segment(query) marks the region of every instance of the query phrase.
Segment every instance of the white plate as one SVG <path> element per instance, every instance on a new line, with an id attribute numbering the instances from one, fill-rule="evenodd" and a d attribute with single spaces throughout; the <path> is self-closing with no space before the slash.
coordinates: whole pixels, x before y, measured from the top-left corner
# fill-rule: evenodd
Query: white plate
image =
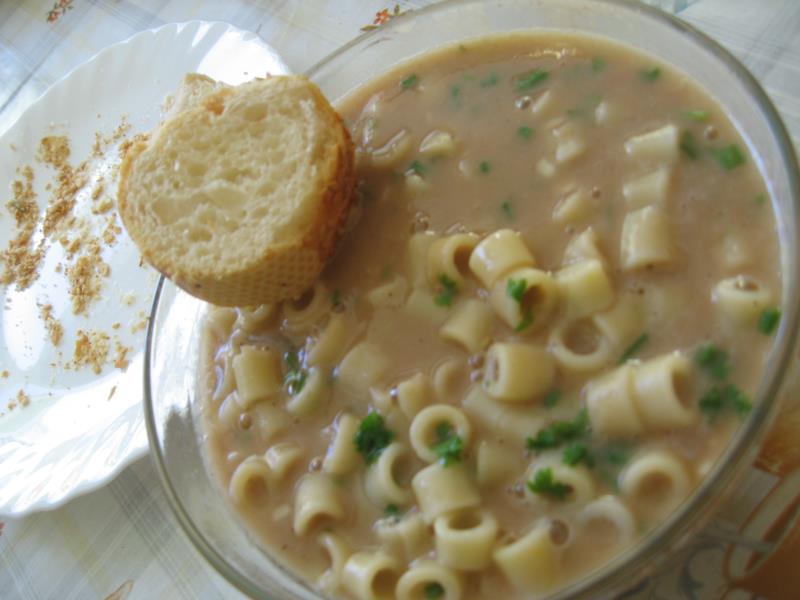
<path id="1" fill-rule="evenodd" d="M 111 267 L 110 277 L 104 279 L 101 298 L 90 307 L 86 316 L 73 315 L 65 275 L 55 271 L 64 254 L 59 244 L 51 245 L 37 281 L 22 293 L 13 287 L 1 288 L 4 308 L 0 322 L 0 371 L 9 371 L 0 383 L 0 457 L 0 515 L 18 516 L 31 511 L 53 508 L 76 496 L 103 485 L 130 462 L 146 453 L 147 439 L 141 411 L 144 329 L 136 330 L 148 313 L 157 277 L 153 270 L 139 265 L 139 254 L 124 232 L 113 247 L 104 248 L 102 257 Z M 0 138 L 0 200 L 0 245 L 5 249 L 14 231 L 5 206 L 17 166 L 32 165 L 40 210 L 50 201 L 45 185 L 52 178 L 48 168 L 34 160 L 39 140 L 46 135 L 65 135 L 70 139 L 73 164 L 89 156 L 96 131 L 108 137 L 125 117 L 131 125 L 131 134 L 150 130 L 159 121 L 161 103 L 187 72 L 199 72 L 233 85 L 269 73 L 288 73 L 288 69 L 276 53 L 254 33 L 244 32 L 224 23 L 188 22 L 142 32 L 97 54 L 56 83 Z M 69 371 L 61 366 L 71 360 L 78 329 L 103 331 L 113 339 L 131 348 L 129 367 L 123 371 L 108 365 L 98 376 L 89 368 Z M 53 314 L 64 327 L 63 341 L 55 348 L 48 340 L 36 303 L 52 303 Z M 113 196 L 113 165 L 119 161 L 114 147 L 91 166 L 91 178 L 105 178 Z M 98 220 L 90 214 L 92 185 L 79 196 L 74 212 Z M 7 403 L 22 388 L 32 399 L 27 407 L 7 411 Z"/>

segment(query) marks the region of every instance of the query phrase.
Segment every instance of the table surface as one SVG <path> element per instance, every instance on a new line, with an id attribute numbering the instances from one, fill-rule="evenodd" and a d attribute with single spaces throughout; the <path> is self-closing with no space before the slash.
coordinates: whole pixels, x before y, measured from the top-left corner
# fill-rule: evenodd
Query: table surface
<path id="1" fill-rule="evenodd" d="M 104 488 L 76 499 L 53 511 L 0 522 L 0 597 L 11 599 L 139 599 L 162 598 L 210 599 L 242 597 L 204 562 L 181 532 L 170 511 L 148 457 L 134 463 Z M 0 1 L 0 131 L 6 130 L 53 82 L 103 48 L 143 30 L 167 23 L 196 19 L 224 21 L 256 32 L 280 52 L 292 70 L 300 72 L 359 33 L 362 27 L 385 18 L 395 7 L 384 0 L 271 0 L 31 0 L 20 2 Z M 796 0 L 651 0 L 655 4 L 677 11 L 680 17 L 713 37 L 737 55 L 762 83 L 783 116 L 797 146 L 800 139 L 800 3 Z M 748 598 L 751 594 L 730 589 L 721 576 L 726 523 L 735 523 L 745 507 L 732 505 L 693 546 L 681 554 L 668 575 L 650 577 L 625 598 Z M 755 473 L 744 483 L 738 497 L 759 489 L 763 483 Z M 412 1 L 398 3 L 401 10 L 417 8 L 430 2 Z"/>

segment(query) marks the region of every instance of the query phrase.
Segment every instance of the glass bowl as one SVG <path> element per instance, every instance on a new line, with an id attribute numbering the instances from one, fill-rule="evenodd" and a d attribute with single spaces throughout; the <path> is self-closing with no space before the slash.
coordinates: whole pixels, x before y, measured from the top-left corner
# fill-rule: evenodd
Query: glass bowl
<path id="1" fill-rule="evenodd" d="M 798 288 L 798 203 L 800 199 L 800 182 L 793 148 L 777 113 L 758 83 L 734 57 L 706 36 L 673 17 L 637 2 L 625 0 L 451 0 L 396 17 L 389 23 L 354 40 L 309 70 L 308 74 L 334 102 L 382 72 L 426 50 L 484 35 L 531 29 L 567 30 L 602 36 L 636 47 L 683 71 L 716 96 L 744 138 L 770 190 L 780 240 L 784 314 L 751 413 L 707 478 L 684 504 L 639 543 L 598 570 L 558 591 L 553 597 L 564 598 L 590 594 L 595 599 L 624 590 L 663 565 L 671 553 L 694 534 L 719 505 L 739 474 L 751 465 L 778 406 L 778 391 L 788 364 L 798 328 Z M 205 464 L 202 431 L 194 400 L 197 394 L 195 372 L 199 360 L 200 326 L 207 305 L 181 291 L 163 277 L 158 285 L 149 326 L 145 359 L 145 416 L 154 461 L 172 510 L 195 546 L 219 572 L 244 593 L 259 599 L 318 598 L 318 594 L 273 561 L 251 538 L 229 508 Z"/>

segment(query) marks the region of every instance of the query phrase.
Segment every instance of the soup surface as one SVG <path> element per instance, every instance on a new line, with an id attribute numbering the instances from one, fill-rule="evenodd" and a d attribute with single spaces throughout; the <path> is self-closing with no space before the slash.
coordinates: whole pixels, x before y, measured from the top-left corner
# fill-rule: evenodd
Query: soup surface
<path id="1" fill-rule="evenodd" d="M 319 283 L 297 302 L 247 309 L 214 309 L 207 317 L 203 412 L 210 462 L 235 510 L 268 552 L 327 596 L 355 598 L 527 598 L 552 592 L 601 565 L 659 523 L 700 483 L 746 414 L 779 318 L 780 277 L 774 216 L 755 163 L 719 105 L 685 76 L 632 50 L 603 40 L 563 35 L 522 35 L 484 39 L 422 55 L 356 90 L 339 104 L 358 148 L 359 199 L 341 248 Z"/>

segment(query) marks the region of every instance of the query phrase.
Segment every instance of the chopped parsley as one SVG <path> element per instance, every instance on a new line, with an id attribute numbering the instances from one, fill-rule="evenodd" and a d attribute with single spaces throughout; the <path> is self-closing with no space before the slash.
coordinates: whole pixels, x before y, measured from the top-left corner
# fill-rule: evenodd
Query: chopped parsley
<path id="1" fill-rule="evenodd" d="M 526 329 L 533 323 L 534 319 L 533 311 L 531 307 L 527 307 L 519 323 L 515 326 L 514 331 L 516 332 L 520 332 Z"/>
<path id="2" fill-rule="evenodd" d="M 744 416 L 751 410 L 752 405 L 747 395 L 743 392 L 734 384 L 728 384 L 724 386 L 714 386 L 700 398 L 699 403 L 700 409 L 712 419 L 727 410 L 732 410 L 740 416 Z"/>
<path id="3" fill-rule="evenodd" d="M 649 340 L 649 334 L 643 332 L 639 337 L 630 344 L 622 354 L 618 362 L 622 364 L 631 359 Z"/>
<path id="4" fill-rule="evenodd" d="M 484 174 L 489 173 L 491 169 L 491 164 L 487 161 L 483 161 L 479 163 L 479 171 Z"/>
<path id="5" fill-rule="evenodd" d="M 331 297 L 331 302 L 333 307 L 337 307 L 341 305 L 341 293 L 339 289 L 335 289 L 332 294 Z"/>
<path id="6" fill-rule="evenodd" d="M 558 402 L 561 396 L 561 390 L 557 389 L 553 389 L 548 392 L 543 400 L 543 405 L 547 408 L 551 408 L 555 406 Z"/>
<path id="7" fill-rule="evenodd" d="M 302 367 L 300 353 L 296 350 L 289 350 L 284 355 L 284 359 L 287 369 L 284 379 L 284 383 L 290 395 L 294 395 L 300 392 L 303 388 L 306 382 L 308 375 L 307 371 Z"/>
<path id="8" fill-rule="evenodd" d="M 605 450 L 602 457 L 609 463 L 616 466 L 622 466 L 627 463 L 630 458 L 631 453 L 631 449 L 624 445 L 618 443 L 613 445 L 609 445 Z"/>
<path id="9" fill-rule="evenodd" d="M 425 585 L 424 590 L 424 595 L 426 600 L 436 600 L 442 597 L 445 593 L 445 589 L 440 583 L 436 582 L 432 582 Z"/>
<path id="10" fill-rule="evenodd" d="M 371 412 L 361 421 L 358 431 L 354 434 L 353 441 L 357 450 L 364 458 L 367 464 L 372 464 L 377 460 L 381 453 L 391 442 L 394 436 L 392 432 L 385 427 L 383 418 L 378 412 Z"/>
<path id="11" fill-rule="evenodd" d="M 761 193 L 756 195 L 754 199 L 756 203 L 760 206 L 762 206 L 767 203 L 767 199 L 768 199 L 766 194 Z"/>
<path id="12" fill-rule="evenodd" d="M 401 87 L 405 90 L 411 89 L 417 85 L 419 81 L 419 77 L 415 74 L 411 74 L 411 75 L 407 77 L 401 81 Z"/>
<path id="13" fill-rule="evenodd" d="M 496 73 L 492 73 L 481 80 L 479 85 L 482 87 L 493 87 L 498 83 L 499 79 Z"/>
<path id="14" fill-rule="evenodd" d="M 501 208 L 503 212 L 508 219 L 513 219 L 514 215 L 513 208 L 510 201 L 505 201 L 501 204 Z"/>
<path id="15" fill-rule="evenodd" d="M 534 478 L 526 483 L 529 490 L 537 494 L 547 496 L 559 500 L 564 500 L 568 494 L 572 491 L 572 487 L 556 480 L 555 479 L 551 468 L 540 468 L 534 474 Z"/>
<path id="16" fill-rule="evenodd" d="M 688 130 L 684 130 L 681 134 L 679 144 L 680 149 L 690 158 L 694 160 L 699 157 L 699 150 L 696 141 L 692 132 Z"/>
<path id="17" fill-rule="evenodd" d="M 549 73 L 542 69 L 536 69 L 521 76 L 517 81 L 515 87 L 516 91 L 527 91 L 535 87 L 543 82 L 549 77 Z"/>
<path id="18" fill-rule="evenodd" d="M 592 58 L 590 69 L 595 73 L 599 73 L 605 70 L 606 66 L 606 61 L 599 57 Z"/>
<path id="19" fill-rule="evenodd" d="M 539 451 L 557 447 L 569 441 L 577 440 L 588 432 L 589 422 L 587 410 L 583 408 L 572 421 L 554 421 L 547 427 L 539 431 L 535 437 L 528 437 L 526 440 L 526 449 L 530 451 Z"/>
<path id="20" fill-rule="evenodd" d="M 649 82 L 653 82 L 657 80 L 661 75 L 661 71 L 660 67 L 652 67 L 650 68 L 644 68 L 639 71 L 639 77 L 643 80 Z"/>
<path id="21" fill-rule="evenodd" d="M 381 280 L 387 280 L 391 277 L 392 273 L 392 269 L 389 265 L 385 265 L 387 266 L 384 266 L 380 274 L 380 276 Z"/>
<path id="22" fill-rule="evenodd" d="M 438 280 L 441 285 L 441 290 L 434 298 L 435 304 L 439 306 L 450 306 L 458 290 L 456 282 L 444 274 L 440 274 Z"/>
<path id="23" fill-rule="evenodd" d="M 425 175 L 426 169 L 422 162 L 418 160 L 413 160 L 410 164 L 407 170 L 408 171 L 420 176 Z"/>
<path id="24" fill-rule="evenodd" d="M 395 504 L 391 503 L 386 506 L 384 510 L 384 514 L 389 517 L 399 517 L 400 513 L 400 508 Z"/>
<path id="25" fill-rule="evenodd" d="M 570 466 L 574 466 L 584 461 L 588 467 L 594 467 L 594 458 L 589 449 L 586 443 L 578 441 L 571 443 L 565 447 L 562 456 L 562 462 Z"/>
<path id="26" fill-rule="evenodd" d="M 506 294 L 517 302 L 521 304 L 525 293 L 527 290 L 527 281 L 524 279 L 520 279 L 516 280 L 512 278 L 507 279 Z"/>
<path id="27" fill-rule="evenodd" d="M 746 159 L 744 154 L 736 144 L 731 144 L 727 146 L 713 150 L 713 154 L 718 163 L 726 170 L 731 170 L 745 163 Z"/>
<path id="28" fill-rule="evenodd" d="M 703 122 L 708 120 L 710 116 L 710 112 L 703 110 L 690 110 L 683 113 L 685 117 L 691 120 L 699 122 Z"/>
<path id="29" fill-rule="evenodd" d="M 455 107 L 461 107 L 461 88 L 459 85 L 455 84 L 450 87 L 449 94 L 450 98 Z"/>
<path id="30" fill-rule="evenodd" d="M 779 323 L 781 315 L 780 309 L 776 308 L 772 308 L 770 309 L 766 309 L 760 314 L 758 322 L 758 328 L 760 332 L 766 335 L 771 335 L 775 330 Z"/>
<path id="31" fill-rule="evenodd" d="M 695 353 L 695 362 L 716 380 L 725 380 L 729 374 L 731 367 L 728 353 L 721 349 L 713 343 L 709 343 L 700 347 Z"/>
<path id="32" fill-rule="evenodd" d="M 463 447 L 463 441 L 461 437 L 456 435 L 449 423 L 443 422 L 436 426 L 436 433 L 437 441 L 431 448 L 445 467 L 461 460 L 461 454 Z"/>
<path id="33" fill-rule="evenodd" d="M 527 140 L 531 137 L 533 133 L 533 129 L 528 126 L 520 126 L 517 130 L 517 135 L 521 138 Z"/>

